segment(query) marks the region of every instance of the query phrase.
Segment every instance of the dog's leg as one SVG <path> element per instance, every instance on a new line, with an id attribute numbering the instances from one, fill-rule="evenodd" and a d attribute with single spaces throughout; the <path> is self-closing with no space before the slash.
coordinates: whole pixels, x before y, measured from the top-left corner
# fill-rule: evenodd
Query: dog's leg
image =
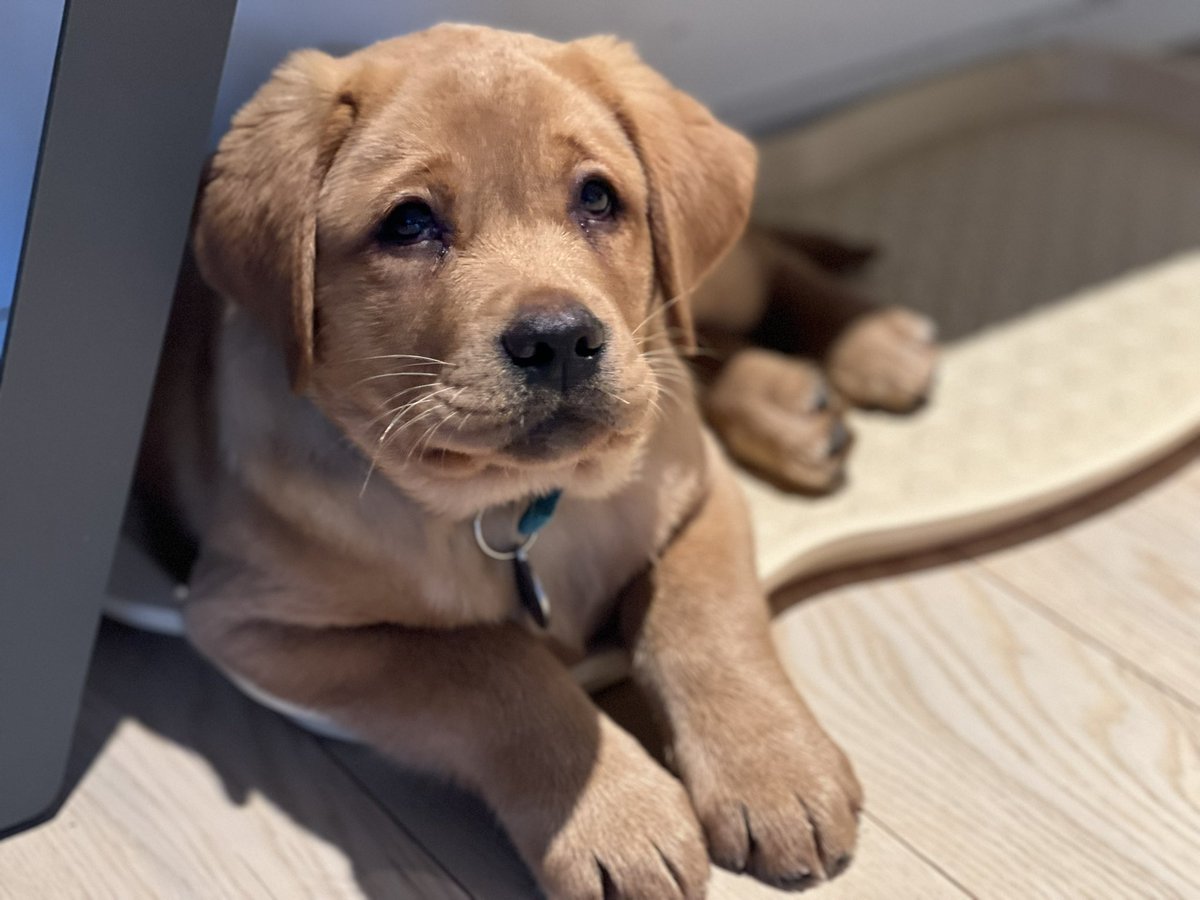
<path id="1" fill-rule="evenodd" d="M 701 831 L 681 784 L 653 761 L 633 738 L 601 714 L 542 643 L 514 625 L 418 630 L 386 625 L 346 628 L 319 628 L 269 623 L 244 613 L 255 598 L 221 599 L 210 594 L 189 606 L 188 621 L 191 639 L 222 668 L 277 698 L 321 713 L 400 763 L 442 776 L 478 792 L 496 813 L 548 897 L 601 899 L 611 895 L 634 898 L 701 897 L 708 877 L 708 860 Z M 273 608 L 288 598 L 269 588 Z"/>
<path id="2" fill-rule="evenodd" d="M 851 276 L 866 267 L 877 254 L 877 248 L 869 244 L 854 242 L 822 232 L 799 231 L 758 224 L 750 226 L 750 233 L 767 235 L 810 260 L 822 269 L 834 275 Z"/>
<path id="3" fill-rule="evenodd" d="M 830 393 L 819 367 L 808 361 L 757 348 L 746 348 L 735 353 L 716 374 L 701 396 L 706 416 L 732 455 L 744 464 L 796 491 L 825 492 L 839 485 L 851 440 L 842 418 L 839 400 Z"/>
<path id="4" fill-rule="evenodd" d="M 668 735 L 668 757 L 684 782 L 704 829 L 714 861 L 736 871 L 744 870 L 769 883 L 798 888 L 836 875 L 847 865 L 854 848 L 862 793 L 849 762 L 821 727 L 789 681 L 771 643 L 767 605 L 754 571 L 749 520 L 731 473 L 723 460 L 713 459 L 715 483 L 707 499 L 645 578 L 633 586 L 621 611 L 624 630 L 632 655 L 634 676 L 658 711 Z"/>
<path id="5" fill-rule="evenodd" d="M 865 262 L 864 248 L 841 246 L 827 237 L 791 234 L 759 227 L 750 229 L 736 248 L 701 289 L 696 301 L 697 324 L 739 331 L 761 346 L 820 361 L 833 387 L 853 405 L 902 412 L 921 406 L 930 391 L 936 360 L 935 327 L 926 317 L 905 308 L 881 305 L 835 275 Z"/>

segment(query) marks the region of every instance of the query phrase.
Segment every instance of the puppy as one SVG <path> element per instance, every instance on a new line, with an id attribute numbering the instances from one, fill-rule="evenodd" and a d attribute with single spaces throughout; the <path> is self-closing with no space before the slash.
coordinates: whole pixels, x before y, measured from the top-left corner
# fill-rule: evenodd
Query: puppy
<path id="1" fill-rule="evenodd" d="M 549 897 L 701 897 L 712 860 L 776 885 L 800 888 L 838 875 L 852 858 L 862 793 L 850 765 L 793 688 L 772 647 L 766 602 L 754 570 L 749 521 L 727 462 L 704 427 L 678 348 L 693 346 L 692 292 L 744 230 L 756 163 L 752 146 L 644 65 L 628 45 L 603 37 L 564 44 L 477 27 L 444 26 L 335 58 L 311 50 L 293 54 L 236 116 L 207 173 L 143 459 L 142 488 L 171 498 L 172 512 L 198 547 L 185 614 L 190 640 L 246 689 L 352 734 L 398 762 L 463 784 L 486 800 Z M 669 741 L 670 773 L 592 704 L 567 671 L 600 625 L 614 618 Z"/>

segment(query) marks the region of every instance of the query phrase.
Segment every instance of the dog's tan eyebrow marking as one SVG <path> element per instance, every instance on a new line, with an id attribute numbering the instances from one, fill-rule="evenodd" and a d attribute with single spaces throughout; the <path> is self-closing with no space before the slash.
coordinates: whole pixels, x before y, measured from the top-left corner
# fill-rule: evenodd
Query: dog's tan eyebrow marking
<path id="1" fill-rule="evenodd" d="M 386 184 L 375 196 L 373 206 L 379 210 L 387 210 L 398 201 L 407 197 L 416 197 L 433 200 L 441 191 L 442 186 L 451 183 L 450 174 L 454 168 L 452 156 L 441 153 L 424 156 L 417 156 L 403 160 L 388 179 Z"/>
<path id="2" fill-rule="evenodd" d="M 444 180 L 445 175 L 453 168 L 453 160 L 450 154 L 442 153 L 425 155 L 414 155 L 403 160 L 393 177 L 389 178 L 389 186 L 398 185 L 419 180 Z"/>
<path id="3" fill-rule="evenodd" d="M 580 139 L 577 135 L 567 133 L 553 134 L 552 138 L 555 142 L 567 146 L 579 159 L 598 160 L 604 157 L 597 148 Z"/>

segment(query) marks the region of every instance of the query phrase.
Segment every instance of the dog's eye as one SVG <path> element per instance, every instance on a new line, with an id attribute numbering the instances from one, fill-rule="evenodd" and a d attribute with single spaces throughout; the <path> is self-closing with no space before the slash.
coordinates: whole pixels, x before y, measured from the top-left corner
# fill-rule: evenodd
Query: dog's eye
<path id="1" fill-rule="evenodd" d="M 598 178 L 591 178 L 584 182 L 579 191 L 579 206 L 590 219 L 601 220 L 609 218 L 614 214 L 617 203 L 615 192 L 611 185 L 605 180 Z"/>
<path id="2" fill-rule="evenodd" d="M 400 203 L 392 209 L 379 228 L 378 239 L 381 243 L 402 246 L 412 245 L 439 237 L 440 233 L 437 221 L 429 205 L 422 201 L 411 200 Z"/>

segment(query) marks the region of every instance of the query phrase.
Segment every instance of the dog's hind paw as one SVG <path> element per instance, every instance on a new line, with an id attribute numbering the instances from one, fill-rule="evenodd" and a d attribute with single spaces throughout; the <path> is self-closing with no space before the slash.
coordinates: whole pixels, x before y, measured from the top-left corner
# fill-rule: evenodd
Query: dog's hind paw
<path id="1" fill-rule="evenodd" d="M 835 389 L 854 406 L 900 413 L 913 411 L 925 403 L 932 389 L 937 360 L 936 327 L 928 318 L 902 307 L 888 307 L 870 313 L 857 320 L 835 341 L 826 358 L 826 372 Z"/>
<path id="2" fill-rule="evenodd" d="M 825 493 L 840 485 L 852 439 L 842 417 L 841 410 L 820 370 L 809 362 L 772 351 L 754 348 L 739 351 L 726 365 L 704 398 L 708 419 L 730 453 L 738 462 L 789 489 L 810 493 Z"/>

